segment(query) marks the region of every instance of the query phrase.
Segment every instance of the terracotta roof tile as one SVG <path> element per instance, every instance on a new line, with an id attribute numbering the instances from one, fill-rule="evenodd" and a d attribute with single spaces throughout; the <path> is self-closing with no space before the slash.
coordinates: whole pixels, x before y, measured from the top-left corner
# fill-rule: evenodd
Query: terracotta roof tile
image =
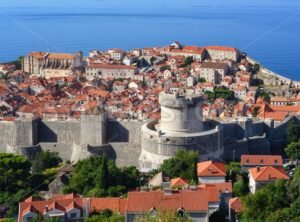
<path id="1" fill-rule="evenodd" d="M 86 67 L 88 68 L 92 68 L 107 69 L 127 69 L 134 70 L 137 68 L 133 66 L 121 65 L 115 65 L 98 63 L 93 63 L 91 64 L 90 64 Z"/>
<path id="2" fill-rule="evenodd" d="M 271 166 L 267 166 L 265 167 L 257 167 L 249 169 L 249 173 L 253 178 L 256 181 L 265 181 L 281 179 L 285 179 L 286 180 L 290 178 L 288 176 L 282 167 L 280 168 L 277 167 L 275 168 Z"/>
<path id="3" fill-rule="evenodd" d="M 199 162 L 197 165 L 197 175 L 200 176 L 226 176 L 226 173 L 225 164 L 220 162 L 212 161 L 207 161 L 203 162 Z"/>
<path id="4" fill-rule="evenodd" d="M 187 211 L 192 211 L 196 212 L 203 211 L 208 211 L 209 192 L 205 189 L 194 191 L 189 190 L 179 191 L 173 191 L 172 194 L 166 194 L 162 191 L 140 192 L 128 192 L 128 200 L 127 205 L 126 212 L 147 212 L 154 207 L 159 210 L 176 210 L 182 207 Z"/>
<path id="5" fill-rule="evenodd" d="M 203 47 L 209 50 L 214 50 L 223 51 L 238 52 L 238 50 L 236 48 L 224 46 L 205 46 L 207 47 Z"/>
<path id="6" fill-rule="evenodd" d="M 232 193 L 232 182 L 226 182 L 222 183 L 218 183 L 202 184 L 198 185 L 198 188 L 204 188 L 213 187 L 217 189 L 219 191 L 223 193 L 230 192 L 228 193 Z"/>
<path id="7" fill-rule="evenodd" d="M 263 165 L 267 166 L 278 165 L 282 165 L 283 163 L 282 156 L 278 155 L 242 155 L 241 158 L 241 165 Z"/>
<path id="8" fill-rule="evenodd" d="M 300 110 L 300 106 L 280 106 L 270 105 L 270 107 L 273 111 L 280 112 L 278 111 L 292 113 L 296 113 Z"/>
<path id="9" fill-rule="evenodd" d="M 239 212 L 242 211 L 243 205 L 242 207 L 242 202 L 240 197 L 237 197 L 229 199 L 229 208 L 235 211 L 235 212 Z"/>
<path id="10" fill-rule="evenodd" d="M 188 185 L 188 181 L 179 177 L 177 178 L 175 178 L 171 179 L 171 184 L 172 188 L 174 186 L 184 186 Z"/>
<path id="11" fill-rule="evenodd" d="M 106 209 L 109 209 L 113 211 L 119 212 L 124 215 L 127 202 L 127 199 L 123 198 L 91 198 L 91 202 L 90 209 L 92 211 L 102 211 Z"/>
<path id="12" fill-rule="evenodd" d="M 48 211 L 52 209 L 58 209 L 66 212 L 66 208 L 69 209 L 73 201 L 74 203 L 73 207 L 74 205 L 78 209 L 82 210 L 83 206 L 83 198 L 79 198 L 72 194 L 70 195 L 65 195 L 61 196 L 57 196 L 54 198 L 47 200 L 28 202 L 21 202 L 20 205 L 19 213 L 19 217 L 18 222 L 23 222 L 23 216 L 30 211 L 38 214 L 42 214 L 45 212 L 47 205 L 48 207 Z M 77 198 L 72 198 L 72 197 L 76 197 Z"/>

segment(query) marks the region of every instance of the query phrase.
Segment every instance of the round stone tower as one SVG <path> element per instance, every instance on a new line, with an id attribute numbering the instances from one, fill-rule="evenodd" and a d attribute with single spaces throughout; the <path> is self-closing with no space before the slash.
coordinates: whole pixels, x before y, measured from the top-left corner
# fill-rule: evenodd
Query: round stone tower
<path id="1" fill-rule="evenodd" d="M 170 132 L 168 131 L 177 132 L 199 132 L 203 130 L 203 116 L 201 107 L 203 100 L 200 95 L 188 95 L 177 93 L 173 94 L 162 92 L 159 97 L 159 102 L 161 106 L 161 117 L 160 124 L 159 129 L 160 127 L 161 132 Z"/>
<path id="2" fill-rule="evenodd" d="M 161 107 L 161 119 L 149 122 L 143 125 L 141 131 L 141 145 L 142 151 L 139 160 L 139 169 L 144 172 L 159 168 L 163 161 L 176 155 L 176 152 L 180 149 L 190 150 L 191 149 L 199 151 L 200 156 L 205 158 L 209 154 L 216 153 L 218 156 L 222 148 L 220 141 L 220 132 L 218 128 L 212 129 L 208 129 L 204 128 L 203 120 L 202 105 L 204 100 L 202 96 L 198 94 L 189 94 L 181 92 L 174 94 L 163 92 L 159 96 L 159 100 Z"/>

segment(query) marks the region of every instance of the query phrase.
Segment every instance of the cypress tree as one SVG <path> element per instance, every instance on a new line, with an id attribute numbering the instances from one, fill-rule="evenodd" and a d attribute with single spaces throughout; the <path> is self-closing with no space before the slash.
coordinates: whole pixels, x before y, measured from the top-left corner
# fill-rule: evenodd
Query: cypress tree
<path id="1" fill-rule="evenodd" d="M 108 163 L 107 159 L 105 155 L 102 156 L 101 166 L 99 172 L 98 177 L 96 182 L 97 186 L 99 186 L 98 188 L 104 189 L 106 190 L 108 188 L 109 184 L 109 180 Z"/>

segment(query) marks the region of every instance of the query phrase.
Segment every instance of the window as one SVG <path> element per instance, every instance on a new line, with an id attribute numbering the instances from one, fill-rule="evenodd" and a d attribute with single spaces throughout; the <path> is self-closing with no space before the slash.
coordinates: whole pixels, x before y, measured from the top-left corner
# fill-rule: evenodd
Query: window
<path id="1" fill-rule="evenodd" d="M 277 164 L 279 162 L 276 160 L 273 161 Z"/>
<path id="2" fill-rule="evenodd" d="M 260 163 L 263 163 L 264 162 L 262 158 L 260 161 Z"/>
<path id="3" fill-rule="evenodd" d="M 76 218 L 77 216 L 77 214 L 75 213 L 71 213 L 70 217 L 72 218 Z"/>
<path id="4" fill-rule="evenodd" d="M 183 207 L 179 207 L 181 208 L 177 209 L 177 213 L 178 217 L 184 217 L 184 212 L 185 212 Z"/>
<path id="5" fill-rule="evenodd" d="M 157 215 L 157 211 L 155 207 L 154 207 L 150 209 L 149 213 L 151 217 L 156 217 Z"/>

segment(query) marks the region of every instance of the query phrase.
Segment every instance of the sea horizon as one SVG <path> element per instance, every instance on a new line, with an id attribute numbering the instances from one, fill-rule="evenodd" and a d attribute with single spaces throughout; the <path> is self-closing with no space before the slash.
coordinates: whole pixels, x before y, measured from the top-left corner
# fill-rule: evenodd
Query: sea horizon
<path id="1" fill-rule="evenodd" d="M 66 0 L 62 1 L 54 0 L 52 4 L 39 2 L 35 0 L 30 0 L 26 5 L 15 0 L 9 1 L 5 0 L 0 9 L 0 62 L 12 61 L 31 51 L 44 51 L 74 53 L 81 50 L 85 56 L 93 49 L 106 50 L 112 48 L 121 48 L 125 50 L 147 47 L 168 45 L 175 41 L 179 41 L 185 45 L 196 45 L 200 46 L 213 45 L 220 45 L 236 47 L 258 61 L 265 67 L 279 74 L 291 79 L 300 81 L 299 69 L 300 71 L 300 44 L 298 40 L 300 36 L 300 24 L 299 15 L 300 3 L 295 0 L 282 3 L 278 0 L 273 1 L 269 0 L 262 2 L 256 0 L 252 2 L 228 0 L 224 2 L 216 2 L 212 3 L 206 0 L 200 2 L 192 0 L 187 4 L 177 0 L 173 1 L 168 0 L 162 1 L 155 0 L 151 3 L 144 1 L 131 0 L 125 3 L 119 0 L 112 2 L 105 0 L 100 1 L 92 0 L 87 0 L 85 5 L 80 1 L 74 1 Z"/>

